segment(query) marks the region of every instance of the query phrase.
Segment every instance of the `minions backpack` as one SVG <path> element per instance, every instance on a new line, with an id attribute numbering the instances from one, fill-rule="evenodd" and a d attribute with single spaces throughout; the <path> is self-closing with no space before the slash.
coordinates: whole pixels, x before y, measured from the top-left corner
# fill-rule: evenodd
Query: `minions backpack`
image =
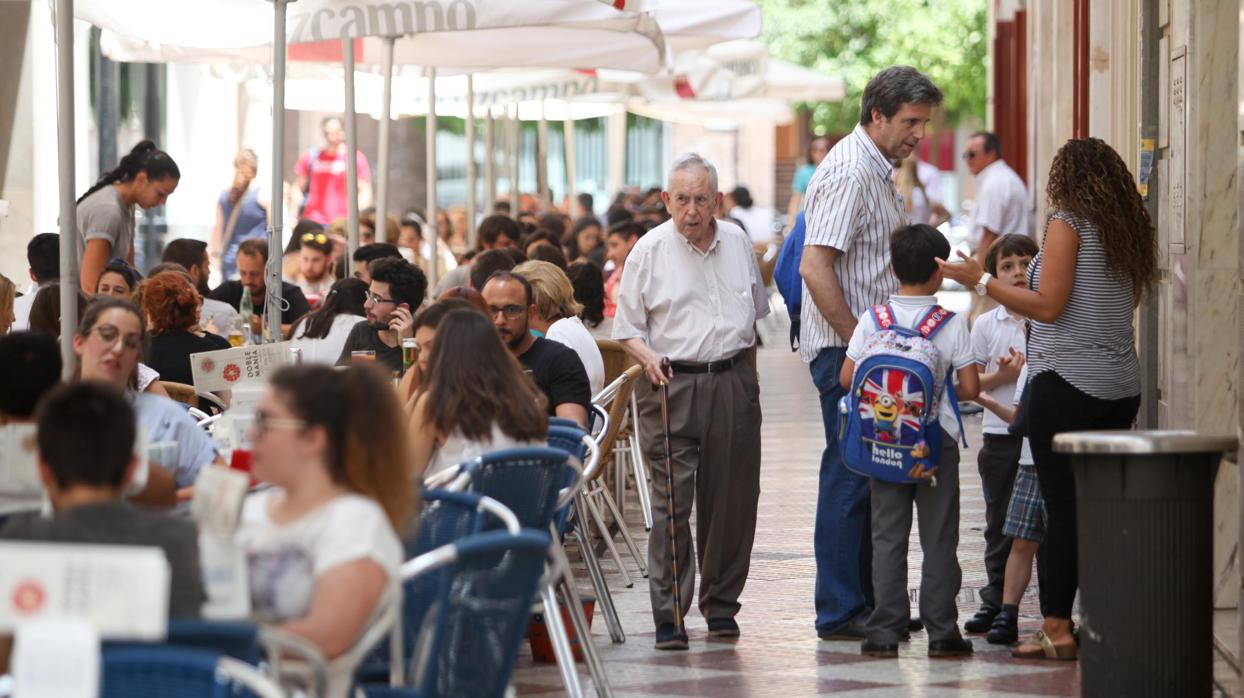
<path id="1" fill-rule="evenodd" d="M 939 306 L 932 306 L 912 329 L 895 325 L 893 308 L 889 304 L 872 307 L 870 313 L 877 329 L 866 339 L 861 358 L 857 364 L 850 391 L 839 403 L 839 450 L 845 466 L 860 475 L 890 482 L 907 484 L 927 482 L 910 476 L 916 465 L 922 465 L 926 471 L 939 463 L 942 434 L 938 419 L 937 373 L 940 354 L 932 339 L 955 314 Z M 951 371 L 945 377 L 946 396 L 951 402 L 963 432 Z"/>

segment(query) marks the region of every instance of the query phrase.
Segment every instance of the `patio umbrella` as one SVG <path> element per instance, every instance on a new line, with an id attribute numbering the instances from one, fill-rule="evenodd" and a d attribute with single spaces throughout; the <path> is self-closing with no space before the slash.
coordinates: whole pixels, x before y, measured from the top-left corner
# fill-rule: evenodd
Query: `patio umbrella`
<path id="1" fill-rule="evenodd" d="M 167 0 L 159 4 L 140 0 L 80 0 L 75 15 L 107 30 L 103 45 L 114 60 L 155 62 L 262 63 L 272 59 L 274 125 L 273 192 L 282 190 L 284 82 L 287 43 L 294 58 L 301 49 L 313 52 L 326 41 L 343 41 L 347 92 L 351 92 L 355 61 L 378 55 L 402 64 L 486 68 L 500 65 L 619 66 L 655 71 L 663 63 L 664 43 L 654 21 L 644 13 L 618 11 L 610 2 L 582 0 L 428 0 L 419 3 L 373 0 L 303 0 L 289 5 L 288 0 L 273 0 L 270 16 L 268 5 L 250 0 Z M 353 135 L 353 94 L 347 94 L 347 164 L 352 170 L 356 151 Z M 269 307 L 280 307 L 280 280 L 275 261 L 268 268 Z M 282 222 L 278 207 L 273 207 L 273 233 L 270 237 L 270 260 L 279 259 Z M 435 165 L 429 167 L 429 221 L 435 233 Z M 357 198 L 350 196 L 351 221 L 357 221 Z M 351 252 L 357 242 L 357 225 L 350 225 Z M 429 279 L 434 285 L 438 270 L 434 254 Z M 279 335 L 279 318 L 268 318 L 275 337 Z M 428 129 L 435 133 L 435 109 L 429 111 Z M 389 38 L 411 36 L 398 41 Z"/>

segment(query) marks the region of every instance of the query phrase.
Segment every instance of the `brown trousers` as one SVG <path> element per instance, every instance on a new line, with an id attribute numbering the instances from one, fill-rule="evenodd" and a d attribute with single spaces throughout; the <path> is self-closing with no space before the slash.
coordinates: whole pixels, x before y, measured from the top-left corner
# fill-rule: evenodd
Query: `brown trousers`
<path id="1" fill-rule="evenodd" d="M 698 561 L 701 576 L 699 607 L 705 619 L 734 618 L 740 607 L 738 600 L 747 579 L 756 524 L 761 454 L 761 414 L 754 347 L 729 370 L 718 374 L 676 374 L 669 384 L 669 398 L 674 494 L 674 516 L 682 616 L 689 612 L 694 596 L 695 566 Z M 668 514 L 667 479 L 660 395 L 642 376 L 636 387 L 644 449 L 652 469 L 651 486 L 653 523 L 648 546 L 650 596 L 655 625 L 675 622 Z M 693 500 L 696 508 L 696 556 L 692 557 L 690 518 Z"/>

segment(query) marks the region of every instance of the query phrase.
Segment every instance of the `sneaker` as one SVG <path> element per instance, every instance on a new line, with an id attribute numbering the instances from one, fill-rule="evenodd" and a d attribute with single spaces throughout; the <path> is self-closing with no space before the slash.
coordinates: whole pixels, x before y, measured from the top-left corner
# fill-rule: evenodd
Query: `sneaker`
<path id="1" fill-rule="evenodd" d="M 657 627 L 654 648 L 660 650 L 684 650 L 688 649 L 688 639 L 685 630 L 680 629 L 671 623 L 664 623 Z"/>
<path id="2" fill-rule="evenodd" d="M 732 618 L 726 618 L 708 619 L 708 637 L 736 637 L 740 635 L 740 630 L 736 621 Z"/>
<path id="3" fill-rule="evenodd" d="M 897 658 L 898 654 L 898 643 L 875 643 L 866 639 L 861 644 L 860 651 L 861 655 L 880 658 Z"/>
<path id="4" fill-rule="evenodd" d="M 829 641 L 853 641 L 864 640 L 866 636 L 865 629 L 863 624 L 855 621 L 849 621 L 835 628 L 822 631 L 818 629 L 818 635 L 819 639 Z"/>
<path id="5" fill-rule="evenodd" d="M 933 640 L 929 642 L 928 651 L 928 656 L 932 658 L 967 656 L 973 654 L 973 646 L 971 640 L 960 637 L 951 639 L 937 640 Z"/>
<path id="6" fill-rule="evenodd" d="M 973 617 L 965 623 L 964 628 L 966 632 L 976 634 L 988 632 L 999 613 L 1000 609 L 982 606 Z"/>

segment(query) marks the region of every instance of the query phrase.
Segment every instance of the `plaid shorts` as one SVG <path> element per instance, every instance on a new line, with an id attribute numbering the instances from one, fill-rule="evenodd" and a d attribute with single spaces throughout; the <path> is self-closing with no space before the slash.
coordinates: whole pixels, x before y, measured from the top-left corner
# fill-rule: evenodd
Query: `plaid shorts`
<path id="1" fill-rule="evenodd" d="M 1039 487 L 1038 477 L 1034 465 L 1020 465 L 1016 474 L 1003 531 L 1005 536 L 1038 542 L 1042 541 L 1045 533 L 1045 507 Z"/>

